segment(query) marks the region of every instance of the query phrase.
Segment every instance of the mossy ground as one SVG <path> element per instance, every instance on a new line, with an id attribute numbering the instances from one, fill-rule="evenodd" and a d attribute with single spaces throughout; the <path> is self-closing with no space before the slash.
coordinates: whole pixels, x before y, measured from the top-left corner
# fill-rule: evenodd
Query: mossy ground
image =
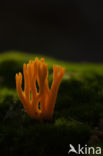
<path id="1" fill-rule="evenodd" d="M 54 115 L 52 121 L 46 121 L 42 122 L 36 121 L 30 118 L 25 112 L 16 92 L 15 79 L 15 74 L 21 71 L 22 73 L 22 67 L 24 62 L 28 62 L 29 59 L 34 59 L 35 56 L 42 57 L 37 55 L 30 55 L 22 53 L 15 53 L 11 52 L 0 55 L 0 154 L 3 156 L 5 155 L 16 156 L 20 155 L 25 156 L 31 155 L 42 156 L 51 156 L 56 155 L 63 156 L 68 155 L 69 145 L 71 142 L 76 148 L 78 143 L 82 145 L 87 144 L 91 146 L 95 146 L 98 145 L 103 147 L 103 65 L 101 64 L 72 63 L 65 62 L 56 60 L 51 58 L 45 57 L 48 64 L 49 72 L 49 80 L 50 86 L 52 79 L 52 64 L 58 64 L 64 66 L 66 70 L 64 77 L 59 90 L 55 107 Z"/>

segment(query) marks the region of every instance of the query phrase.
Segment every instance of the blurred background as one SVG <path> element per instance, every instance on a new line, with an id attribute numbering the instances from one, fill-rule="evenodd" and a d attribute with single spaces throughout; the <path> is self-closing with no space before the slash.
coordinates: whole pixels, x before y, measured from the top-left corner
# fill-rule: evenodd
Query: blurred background
<path id="1" fill-rule="evenodd" d="M 39 1 L 31 0 L 20 0 L 16 1 L 10 0 L 12 1 L 3 1 L 0 5 L 0 52 L 11 51 L 17 51 L 40 54 L 44 54 L 48 56 L 51 56 L 59 59 L 63 59 L 67 61 L 80 62 L 78 61 L 85 62 L 103 62 L 103 5 L 97 0 L 88 0 L 90 1 L 82 0 L 71 0 L 73 1 L 65 0 L 37 0 Z"/>

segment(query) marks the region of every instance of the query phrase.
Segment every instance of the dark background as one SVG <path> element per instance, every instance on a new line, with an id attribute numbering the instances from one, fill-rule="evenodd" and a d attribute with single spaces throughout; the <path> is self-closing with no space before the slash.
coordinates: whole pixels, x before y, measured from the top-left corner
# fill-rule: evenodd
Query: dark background
<path id="1" fill-rule="evenodd" d="M 44 54 L 58 58 L 70 61 L 78 61 L 99 62 L 103 62 L 103 8 L 102 1 L 94 0 L 80 0 L 82 1 L 76 0 L 48 0 L 50 1 L 45 0 L 41 0 L 35 1 L 36 0 L 14 1 L 15 0 L 9 1 L 3 1 L 0 5 L 0 52 L 12 50 L 20 50 L 20 51 Z"/>

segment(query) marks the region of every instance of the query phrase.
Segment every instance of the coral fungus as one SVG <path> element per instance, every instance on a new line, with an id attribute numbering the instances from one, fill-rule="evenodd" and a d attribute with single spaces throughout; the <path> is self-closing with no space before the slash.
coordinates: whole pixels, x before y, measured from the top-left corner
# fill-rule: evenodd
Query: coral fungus
<path id="1" fill-rule="evenodd" d="M 36 57 L 34 61 L 29 61 L 29 62 L 26 66 L 26 64 L 23 65 L 24 83 L 24 93 L 22 90 L 22 73 L 16 74 L 16 86 L 18 94 L 23 105 L 25 110 L 29 116 L 37 120 L 50 120 L 52 117 L 55 105 L 56 99 L 57 94 L 59 86 L 63 77 L 65 70 L 65 69 L 60 66 L 56 65 L 58 66 L 53 65 L 53 81 L 51 87 L 52 88 L 49 88 L 48 83 L 48 67 L 44 60 L 44 58 L 40 58 L 42 59 L 40 60 L 37 58 Z M 37 88 L 39 87 L 39 92 Z M 38 83 L 38 87 L 37 86 Z"/>

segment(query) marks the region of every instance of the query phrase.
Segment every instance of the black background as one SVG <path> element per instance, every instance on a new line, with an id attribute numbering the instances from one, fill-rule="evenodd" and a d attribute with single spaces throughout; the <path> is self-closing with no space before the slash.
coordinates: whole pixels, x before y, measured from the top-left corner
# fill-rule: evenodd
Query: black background
<path id="1" fill-rule="evenodd" d="M 98 0 L 80 0 L 82 1 L 76 0 L 70 0 L 72 1 L 66 0 L 42 0 L 34 1 L 36 0 L 14 1 L 15 0 L 9 1 L 3 1 L 0 5 L 0 52 L 12 50 L 17 50 L 35 53 L 46 54 L 46 55 L 70 61 L 78 61 L 99 62 L 103 62 L 103 8 L 102 1 Z"/>

